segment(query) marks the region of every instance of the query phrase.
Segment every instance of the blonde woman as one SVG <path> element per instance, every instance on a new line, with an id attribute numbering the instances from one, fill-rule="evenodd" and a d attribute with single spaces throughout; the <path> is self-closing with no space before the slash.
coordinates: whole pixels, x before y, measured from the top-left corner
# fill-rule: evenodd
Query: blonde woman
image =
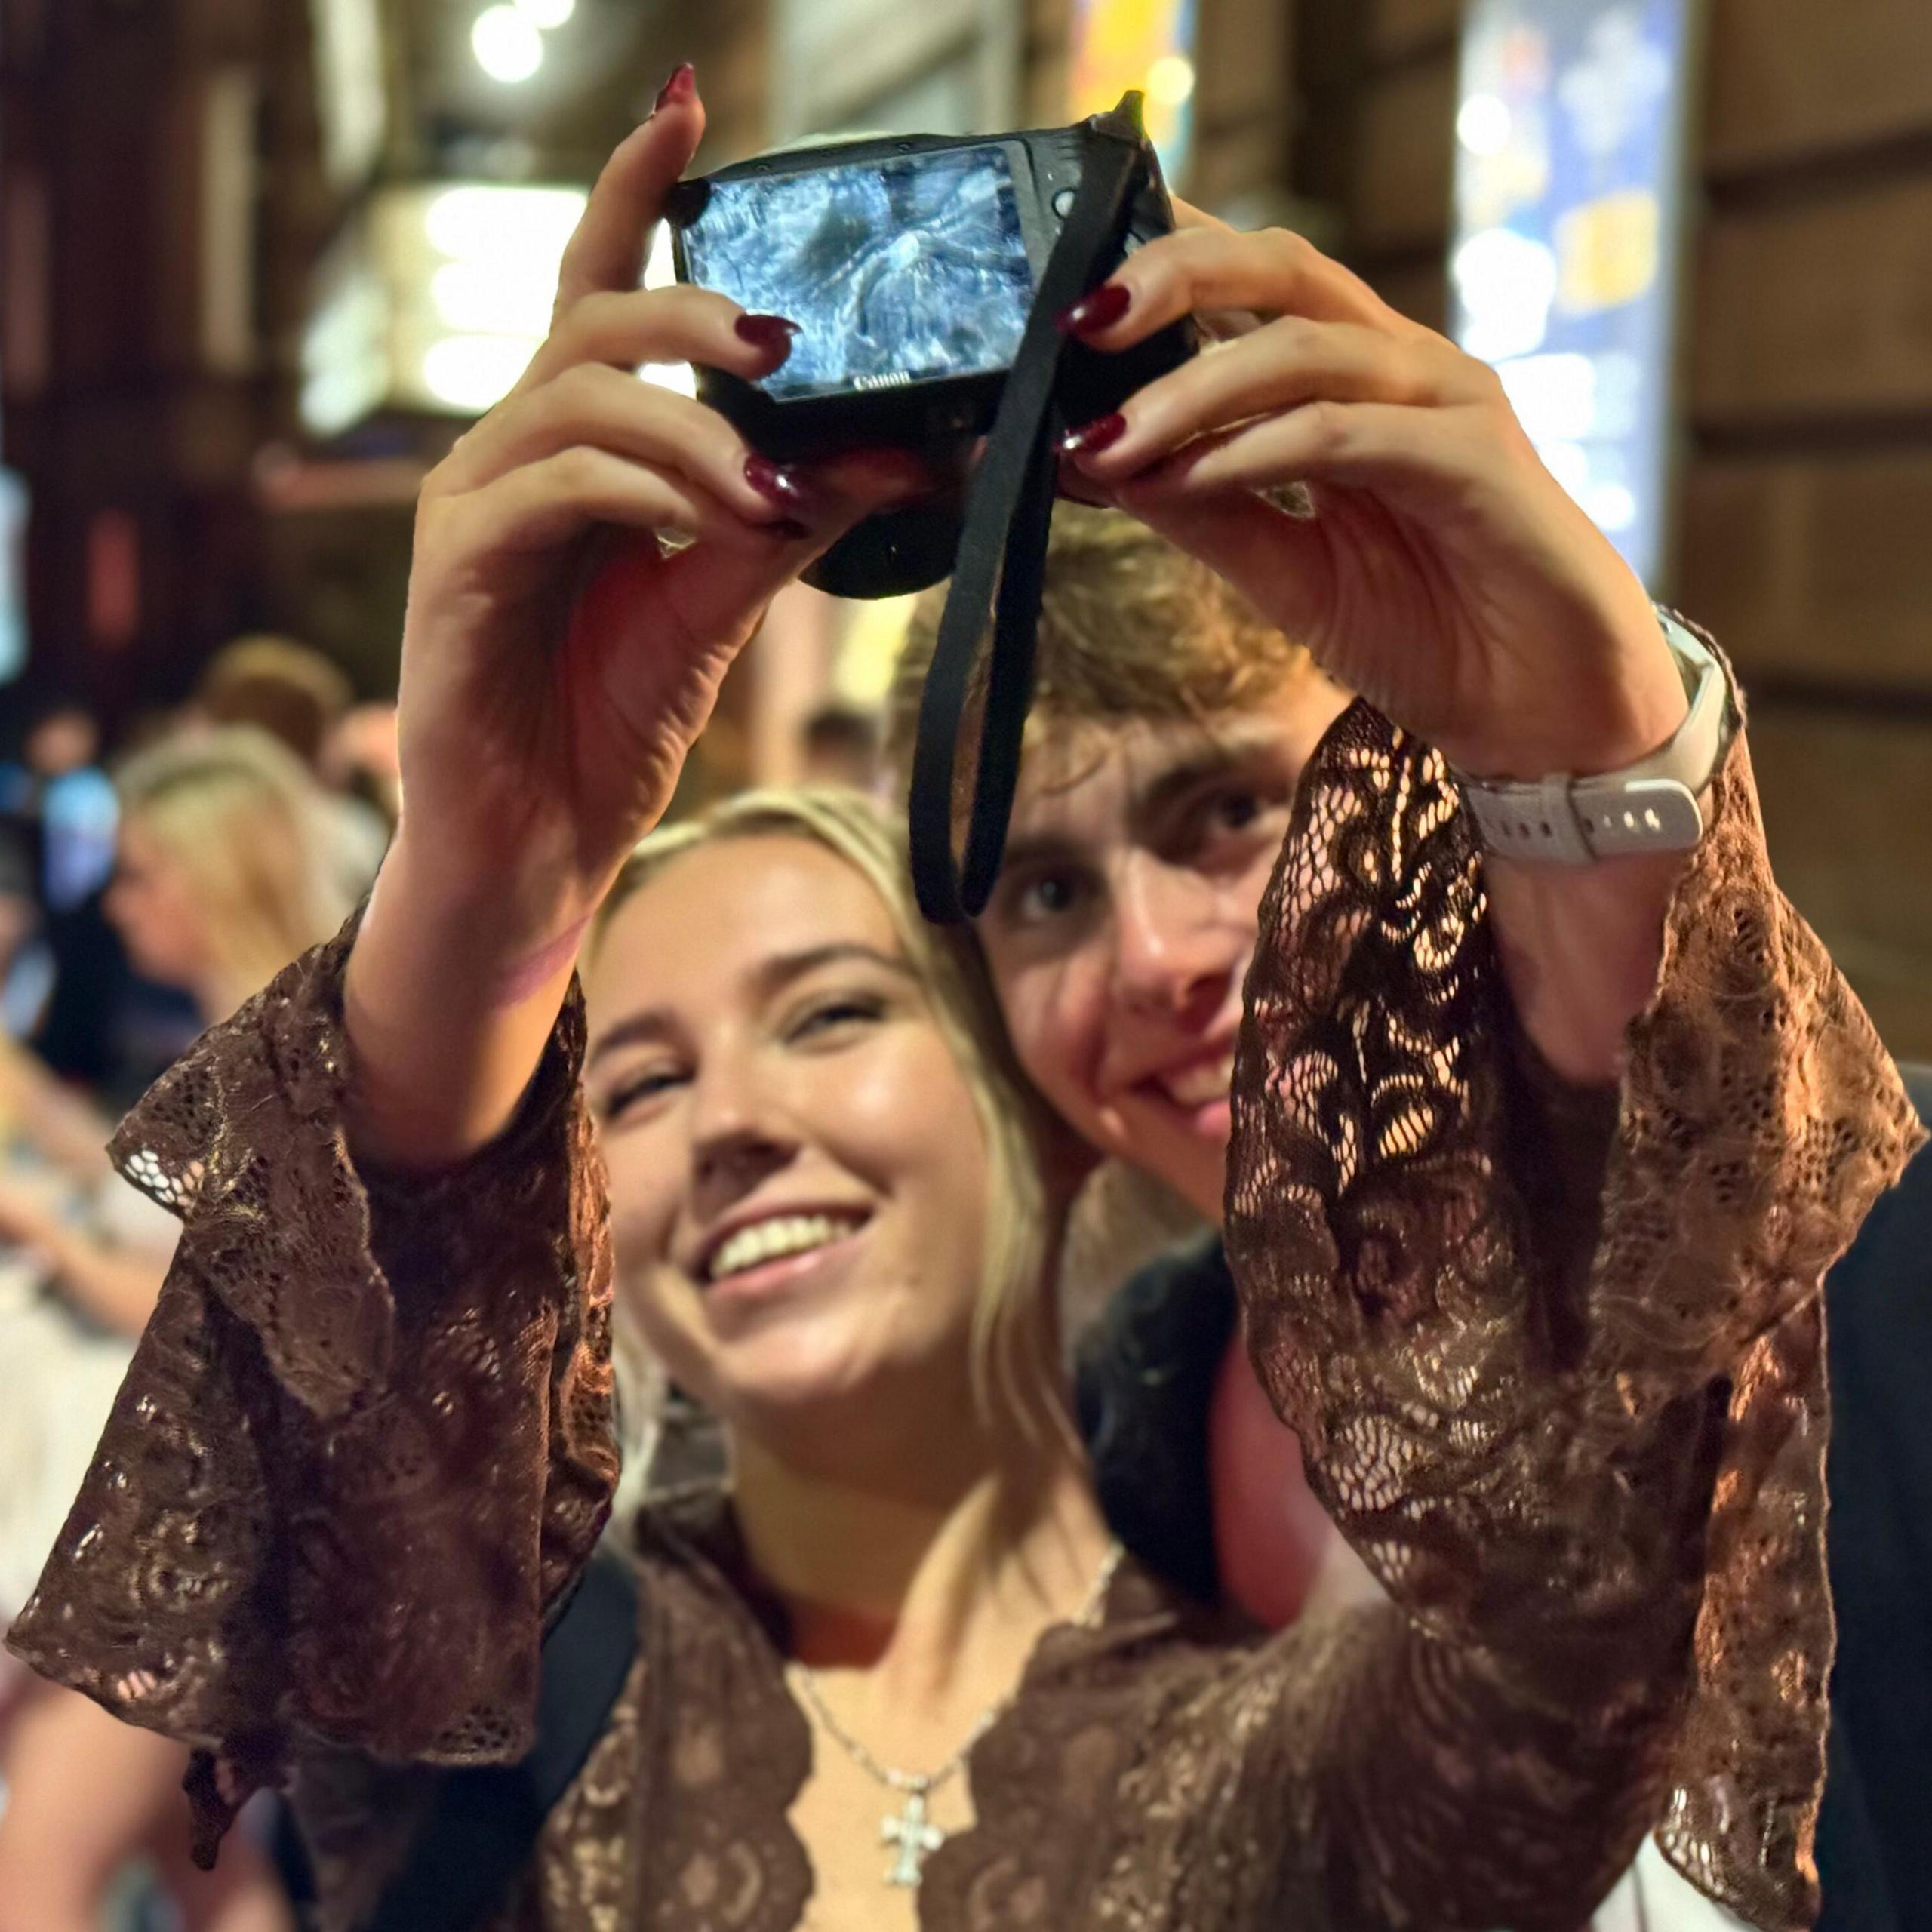
<path id="1" fill-rule="evenodd" d="M 117 871 L 107 907 L 139 971 L 190 995 L 208 1023 L 223 1020 L 279 970 L 339 925 L 350 903 L 325 841 L 322 795 L 297 760 L 272 739 L 249 728 L 232 727 L 162 743 L 133 759 L 117 774 L 122 808 Z M 6 1068 L 17 1116 L 60 1186 L 0 1180 L 0 1239 L 28 1257 L 50 1295 L 9 1309 L 6 1316 L 8 1363 L 30 1400 L 11 1404 L 0 1426 L 8 1498 L 0 1578 L 10 1608 L 21 1602 L 57 1530 L 128 1358 L 129 1343 L 152 1315 L 174 1244 L 172 1220 L 91 1160 L 75 1104 L 23 1055 Z M 277 1932 L 287 1918 L 270 1873 L 245 1844 L 233 1867 L 214 1876 L 192 1869 L 177 1805 L 184 1754 L 166 1740 L 128 1730 L 72 1694 L 42 1686 L 11 1715 L 4 1734 L 8 1808 L 0 1817 L 0 1926 L 72 1932 L 97 1924 L 103 1895 L 130 1860 L 145 1853 L 195 1932 Z"/>
<path id="2" fill-rule="evenodd" d="M 139 971 L 191 994 L 208 1024 L 226 1017 L 285 965 L 337 926 L 374 869 L 357 881 L 341 878 L 328 823 L 328 798 L 291 752 L 257 728 L 235 724 L 165 742 L 131 760 L 115 776 L 123 808 L 117 868 L 106 908 Z"/>

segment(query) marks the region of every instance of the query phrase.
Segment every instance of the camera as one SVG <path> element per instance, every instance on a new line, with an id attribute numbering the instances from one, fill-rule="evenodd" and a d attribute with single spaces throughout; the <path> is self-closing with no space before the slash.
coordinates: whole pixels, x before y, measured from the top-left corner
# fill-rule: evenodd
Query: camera
<path id="1" fill-rule="evenodd" d="M 725 294 L 749 311 L 785 315 L 798 327 L 788 359 L 771 375 L 753 383 L 712 369 L 698 371 L 698 393 L 767 455 L 784 460 L 881 445 L 914 448 L 955 471 L 994 420 L 1046 269 L 1099 143 L 1131 143 L 1137 151 L 1133 186 L 1102 244 L 1097 282 L 1136 248 L 1172 229 L 1172 211 L 1155 153 L 1140 125 L 1136 95 L 1112 112 L 1068 127 L 980 137 L 892 137 L 852 141 L 757 158 L 679 184 L 667 210 L 678 278 Z M 950 571 L 961 521 L 958 490 L 861 525 L 820 560 L 807 580 L 842 596 L 883 596 L 926 587 Z M 1078 424 L 1105 414 L 1195 351 L 1192 324 L 1182 321 L 1123 353 L 1106 355 L 1071 340 L 1060 347 L 1052 400 L 1060 422 Z"/>

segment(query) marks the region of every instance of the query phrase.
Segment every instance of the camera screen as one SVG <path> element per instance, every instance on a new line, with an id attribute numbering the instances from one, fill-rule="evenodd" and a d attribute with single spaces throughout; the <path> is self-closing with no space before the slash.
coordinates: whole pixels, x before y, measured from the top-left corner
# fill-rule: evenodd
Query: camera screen
<path id="1" fill-rule="evenodd" d="M 715 182 L 700 217 L 682 233 L 687 273 L 692 282 L 724 293 L 750 311 L 786 316 L 801 327 L 787 362 L 759 386 L 777 401 L 1003 371 L 1012 364 L 1025 328 L 1034 288 L 1007 155 L 990 146 L 832 167 L 780 177 Z"/>

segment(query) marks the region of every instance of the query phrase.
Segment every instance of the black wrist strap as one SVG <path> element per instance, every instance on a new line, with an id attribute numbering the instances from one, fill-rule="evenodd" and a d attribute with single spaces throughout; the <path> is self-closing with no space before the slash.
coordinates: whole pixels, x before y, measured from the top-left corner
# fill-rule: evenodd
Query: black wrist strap
<path id="1" fill-rule="evenodd" d="M 986 447 L 969 488 L 961 537 L 921 702 L 909 791 L 910 861 L 918 903 L 928 921 L 955 923 L 983 909 L 998 873 L 1017 781 L 1025 721 L 1032 695 L 1035 642 L 1057 478 L 1058 421 L 1054 398 L 1063 345 L 1057 318 L 1112 266 L 1146 160 L 1140 144 L 1090 122 L 1091 140 L 1075 200 L 1041 276 L 1027 325 Z M 973 700 L 974 663 L 991 611 L 993 623 L 974 790 L 962 864 L 954 848 L 955 790 L 959 737 Z"/>

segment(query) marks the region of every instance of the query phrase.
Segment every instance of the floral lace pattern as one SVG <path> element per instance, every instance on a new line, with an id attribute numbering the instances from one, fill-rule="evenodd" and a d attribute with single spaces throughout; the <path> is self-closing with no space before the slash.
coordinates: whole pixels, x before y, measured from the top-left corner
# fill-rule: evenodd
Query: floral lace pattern
<path id="1" fill-rule="evenodd" d="M 1743 743 L 1734 743 L 1715 786 L 1712 825 L 1675 893 L 1656 997 L 1631 1030 L 1620 1095 L 1566 1091 L 1517 1035 L 1486 929 L 1481 863 L 1441 761 L 1359 705 L 1337 726 L 1264 906 L 1238 1066 L 1228 1239 L 1264 1382 L 1308 1449 L 1311 1479 L 1345 1531 L 1420 1626 L 1487 1654 L 1504 1707 L 1456 1702 L 1435 1717 L 1445 1755 L 1524 1710 L 1583 1697 L 1611 1731 L 1666 1694 L 1683 1627 L 1685 1715 L 1657 1763 L 1666 1850 L 1706 1894 L 1761 1926 L 1808 1925 L 1817 1905 L 1810 1848 L 1820 1783 L 1832 1626 L 1824 1573 L 1820 1278 L 1920 1137 L 1889 1060 L 1828 958 L 1771 884 Z"/>
<path id="2" fill-rule="evenodd" d="M 221 1778 L 204 1761 L 193 1780 L 199 1856 L 207 1857 L 247 1791 L 278 1777 L 294 1734 L 344 1740 L 385 1761 L 479 1762 L 516 1756 L 528 1747 L 543 1613 L 593 1547 L 617 1472 L 610 1433 L 609 1278 L 601 1168 L 575 1083 L 583 1019 L 574 1001 L 515 1127 L 471 1164 L 427 1186 L 355 1174 L 343 1141 L 340 1099 L 347 1063 L 339 992 L 353 928 L 290 968 L 164 1076 L 118 1132 L 112 1150 L 125 1173 L 184 1217 L 174 1264 L 47 1572 L 12 1633 L 23 1656 L 128 1718 L 223 1756 Z M 398 1591 L 403 1574 L 437 1579 L 435 1589 Z"/>
<path id="3" fill-rule="evenodd" d="M 1229 1244 L 1264 1377 L 1309 1449 L 1311 1473 L 1395 1601 L 1310 1620 L 1268 1641 L 1223 1629 L 1130 1564 L 1097 1629 L 1052 1632 L 968 1767 L 977 1823 L 932 1857 L 920 1905 L 929 1932 L 1355 1924 L 1574 1928 L 1652 1826 L 1711 1894 L 1776 1932 L 1804 1924 L 1830 1629 L 1820 1554 L 1823 1438 L 1817 1281 L 1915 1138 L 1903 1097 L 1865 1019 L 1769 880 L 1741 743 L 1718 780 L 1713 824 L 1670 913 L 1663 971 L 1615 1097 L 1565 1092 L 1515 1034 L 1484 924 L 1481 869 L 1440 761 L 1358 706 L 1317 755 L 1266 906 L 1238 1069 Z M 593 1544 L 611 1489 L 608 1243 L 601 1170 L 577 1086 L 583 1022 L 573 1001 L 514 1128 L 468 1168 L 427 1186 L 355 1174 L 342 1138 L 343 935 L 205 1039 L 152 1094 L 116 1140 L 122 1164 L 186 1219 L 177 1261 L 65 1532 L 11 1641 L 36 1669 L 201 1749 L 193 1795 L 207 1850 L 248 1786 L 288 1777 L 315 1840 L 329 1932 L 348 1932 L 403 1855 L 430 1764 L 513 1758 L 528 1743 L 543 1618 Z M 790 1932 L 808 1908 L 812 1874 L 789 1818 L 812 1745 L 782 1675 L 782 1632 L 734 1550 L 728 1512 L 672 1507 L 642 1518 L 640 1662 L 492 1932 Z"/>

